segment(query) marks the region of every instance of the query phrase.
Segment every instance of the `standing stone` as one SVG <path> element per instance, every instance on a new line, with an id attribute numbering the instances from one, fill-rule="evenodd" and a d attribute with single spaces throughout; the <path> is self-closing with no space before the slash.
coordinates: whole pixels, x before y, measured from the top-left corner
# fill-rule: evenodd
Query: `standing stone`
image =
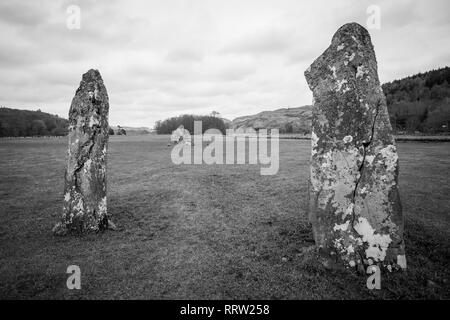
<path id="1" fill-rule="evenodd" d="M 364 267 L 373 264 L 392 270 L 406 267 L 406 263 L 403 236 L 403 219 L 398 187 L 398 156 L 387 109 L 386 101 L 378 79 L 376 57 L 368 30 L 356 23 L 351 23 L 343 26 L 336 32 L 329 47 L 320 57 L 315 60 L 305 73 L 308 84 L 313 93 L 312 146 L 310 177 L 310 220 L 312 224 L 315 241 L 326 258 L 326 262 L 353 267 Z"/>
<path id="2" fill-rule="evenodd" d="M 65 176 L 64 201 L 62 221 L 55 226 L 53 230 L 55 234 L 64 234 L 68 232 L 82 233 L 102 230 L 108 227 L 106 192 L 106 165 L 107 145 L 109 134 L 108 127 L 109 98 L 100 73 L 96 70 L 91 69 L 82 76 L 82 80 L 72 101 L 69 113 L 69 139 L 66 171 Z"/>

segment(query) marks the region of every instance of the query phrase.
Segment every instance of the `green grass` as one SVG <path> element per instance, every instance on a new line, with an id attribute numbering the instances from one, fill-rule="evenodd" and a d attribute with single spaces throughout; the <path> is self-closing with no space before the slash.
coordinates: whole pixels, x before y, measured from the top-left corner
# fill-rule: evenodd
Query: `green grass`
<path id="1" fill-rule="evenodd" d="M 108 163 L 108 210 L 121 230 L 80 237 L 53 237 L 51 229 L 61 216 L 66 139 L 0 139 L 0 298 L 129 299 L 188 299 L 411 299 L 450 298 L 450 243 L 450 208 L 449 195 L 450 143 L 399 143 L 401 196 L 406 217 L 406 241 L 408 269 L 405 273 L 382 274 L 381 290 L 367 290 L 366 276 L 350 271 L 326 271 L 315 259 L 314 252 L 307 249 L 313 244 L 311 230 L 307 220 L 307 185 L 310 147 L 309 140 L 280 140 L 280 170 L 276 176 L 261 176 L 258 165 L 173 165 L 170 159 L 171 148 L 167 146 L 168 136 L 111 136 Z M 82 290 L 67 290 L 66 285 L 66 267 L 71 264 L 80 265 Z"/>

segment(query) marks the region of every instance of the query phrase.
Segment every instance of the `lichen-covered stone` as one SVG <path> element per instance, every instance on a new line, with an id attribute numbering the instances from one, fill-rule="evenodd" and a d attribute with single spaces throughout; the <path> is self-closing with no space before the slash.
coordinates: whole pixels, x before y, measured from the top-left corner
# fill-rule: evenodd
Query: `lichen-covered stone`
<path id="1" fill-rule="evenodd" d="M 378 79 L 376 58 L 369 34 L 365 28 L 355 23 L 343 25 L 333 36 L 332 43 L 320 57 L 315 60 L 305 73 L 308 84 L 313 93 L 312 146 L 310 180 L 310 218 L 316 243 L 327 257 L 335 257 L 331 260 L 352 267 L 377 264 L 390 270 L 406 268 L 403 234 L 403 220 L 398 188 L 398 157 L 387 110 L 385 98 Z"/>
<path id="2" fill-rule="evenodd" d="M 109 224 L 107 216 L 106 179 L 106 166 L 107 146 L 109 134 L 108 129 L 109 98 L 100 73 L 96 70 L 90 70 L 84 74 L 72 102 L 69 113 L 69 124 L 67 164 L 65 176 L 64 200 L 62 221 L 56 225 L 53 231 L 57 234 L 64 234 L 68 232 L 82 233 L 96 231 L 107 228 Z"/>

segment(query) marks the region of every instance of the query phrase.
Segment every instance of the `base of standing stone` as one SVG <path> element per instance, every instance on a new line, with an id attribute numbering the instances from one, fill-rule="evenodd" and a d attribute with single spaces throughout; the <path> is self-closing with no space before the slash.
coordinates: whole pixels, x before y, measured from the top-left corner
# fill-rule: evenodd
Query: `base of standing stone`
<path id="1" fill-rule="evenodd" d="M 68 229 L 66 228 L 62 222 L 59 222 L 53 227 L 52 232 L 55 236 L 63 236 L 67 234 L 68 233 Z"/>
<path id="2" fill-rule="evenodd" d="M 79 231 L 68 229 L 67 227 L 64 223 L 60 222 L 53 227 L 52 232 L 55 236 L 64 236 L 71 233 L 75 233 L 76 234 L 81 232 L 77 232 Z M 106 231 L 104 230 L 118 231 L 119 229 L 109 218 L 105 227 L 98 230 L 92 231 L 93 232 Z"/>

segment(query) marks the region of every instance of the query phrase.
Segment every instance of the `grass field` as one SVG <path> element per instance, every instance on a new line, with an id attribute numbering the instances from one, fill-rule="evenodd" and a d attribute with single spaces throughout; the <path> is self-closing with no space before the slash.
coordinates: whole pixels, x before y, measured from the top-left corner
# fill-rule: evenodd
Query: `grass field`
<path id="1" fill-rule="evenodd" d="M 406 218 L 406 241 L 408 269 L 405 273 L 382 274 L 380 290 L 367 290 L 365 276 L 354 272 L 325 270 L 314 258 L 314 253 L 307 249 L 313 244 L 311 230 L 307 220 L 307 188 L 310 142 L 302 140 L 280 140 L 280 170 L 276 176 L 261 176 L 259 165 L 175 165 L 171 163 L 167 136 L 111 136 L 108 163 L 108 210 L 120 230 L 81 237 L 54 237 L 50 231 L 61 214 L 66 140 L 53 138 L 0 140 L 0 298 L 52 298 L 75 299 L 83 298 L 208 299 L 405 299 L 450 298 L 450 184 L 449 180 L 450 158 L 450 143 L 399 143 L 401 197 Z M 66 286 L 66 267 L 73 264 L 81 267 L 81 290 L 68 290 Z"/>

